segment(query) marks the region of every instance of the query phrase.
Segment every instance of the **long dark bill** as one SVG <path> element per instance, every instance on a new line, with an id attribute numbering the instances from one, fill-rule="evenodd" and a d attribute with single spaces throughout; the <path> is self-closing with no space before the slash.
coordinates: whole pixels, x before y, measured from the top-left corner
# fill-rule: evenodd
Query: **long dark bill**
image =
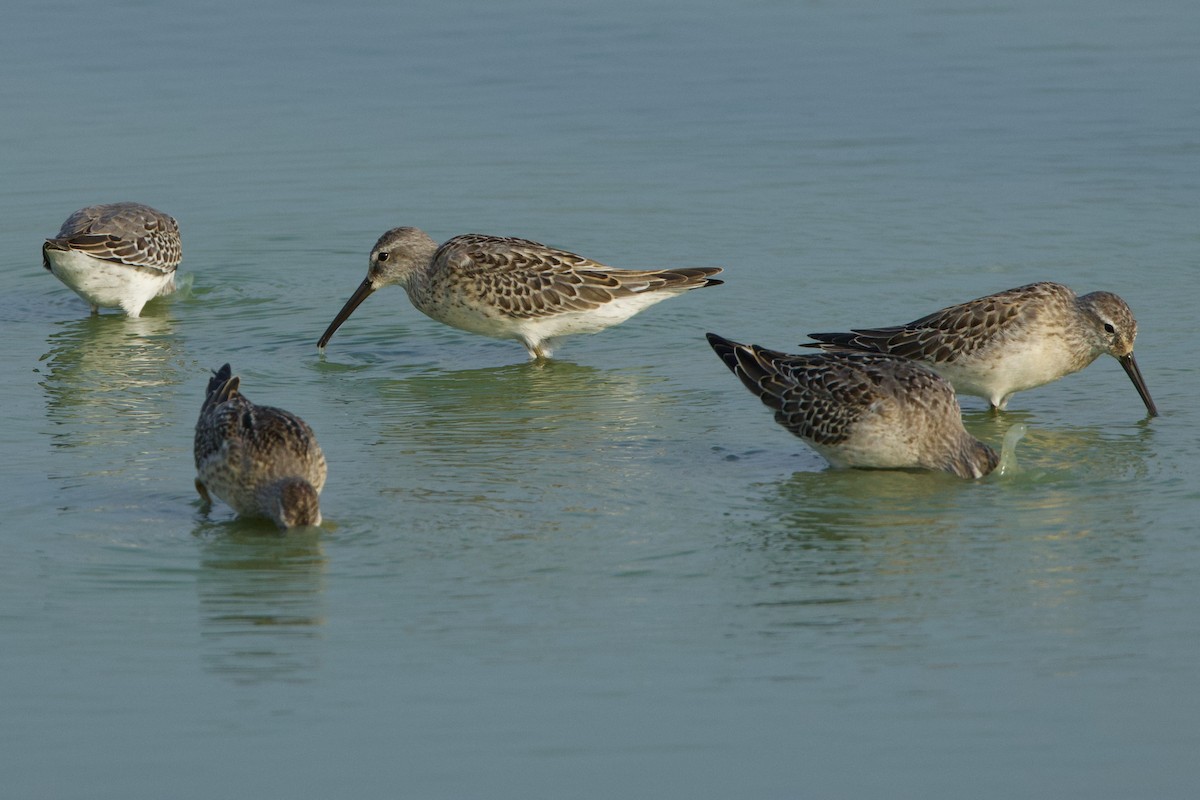
<path id="1" fill-rule="evenodd" d="M 318 349 L 324 349 L 328 342 L 339 327 L 367 297 L 375 291 L 368 277 L 358 287 L 339 312 L 318 341 Z"/>
<path id="2" fill-rule="evenodd" d="M 1149 393 L 1132 352 L 1125 356 L 1117 358 L 1131 380 L 1144 403 L 1150 416 L 1158 416 L 1157 408 Z"/>

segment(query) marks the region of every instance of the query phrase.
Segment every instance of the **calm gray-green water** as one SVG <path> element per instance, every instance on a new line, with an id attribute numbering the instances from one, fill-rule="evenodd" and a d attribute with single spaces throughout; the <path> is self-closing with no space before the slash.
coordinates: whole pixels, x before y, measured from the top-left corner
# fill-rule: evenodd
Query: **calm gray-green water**
<path id="1" fill-rule="evenodd" d="M 1 322 L 0 765 L 5 797 L 24 798 L 1195 797 L 1200 788 L 1200 502 L 1195 299 L 1200 279 L 1200 10 L 1193 2 L 631 2 L 233 2 L 85 4 L 68 0 L 6 9 L 0 39 L 0 318 Z M 1151 421 L 1120 367 L 1108 357 L 1062 382 L 1018 395 L 1001 416 L 964 397 L 967 427 L 996 445 L 1014 422 L 1028 425 L 1014 473 L 969 483 L 945 475 L 835 471 L 782 428 L 707 349 L 705 330 L 788 351 L 810 331 L 903 322 L 955 302 L 1040 279 L 1121 293 L 1139 317 L 1138 359 L 1162 416 Z M 672 299 L 603 334 L 567 340 L 546 367 L 528 364 L 522 347 L 458 332 L 421 316 L 398 288 L 372 296 L 319 355 L 314 342 L 363 276 L 377 235 L 405 223 L 439 238 L 476 231 L 533 238 L 622 267 L 724 265 L 726 285 Z M 284 537 L 219 505 L 204 514 L 193 489 L 192 432 L 209 371 L 229 361 L 253 400 L 292 409 L 313 425 L 330 463 L 322 529 Z M 181 221 L 187 287 L 133 321 L 109 310 L 97 317 L 40 266 L 40 245 L 76 207 L 123 200 L 151 203 Z"/>

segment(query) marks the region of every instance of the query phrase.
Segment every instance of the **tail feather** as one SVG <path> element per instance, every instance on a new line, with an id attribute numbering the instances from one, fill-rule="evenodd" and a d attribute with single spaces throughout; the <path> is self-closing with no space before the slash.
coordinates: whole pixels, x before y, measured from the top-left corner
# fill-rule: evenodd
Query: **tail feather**
<path id="1" fill-rule="evenodd" d="M 737 349 L 745 346 L 710 332 L 706 334 L 707 340 L 714 351 L 730 370 L 736 373 L 738 369 L 738 360 Z"/>
<path id="2" fill-rule="evenodd" d="M 731 341 L 713 333 L 707 333 L 707 337 L 710 345 L 725 364 L 743 383 L 750 391 L 762 397 L 774 393 L 768 389 L 778 372 L 772 366 L 770 359 L 776 353 L 751 345 L 746 345 Z"/>
<path id="3" fill-rule="evenodd" d="M 720 267 L 708 267 L 706 268 L 681 268 L 665 270 L 654 275 L 661 283 L 659 288 L 683 288 L 690 289 L 721 285 L 724 281 L 710 277 L 724 271 Z"/>
<path id="4" fill-rule="evenodd" d="M 47 239 L 43 245 L 42 250 L 42 263 L 45 270 L 53 272 L 48 253 L 49 250 L 65 250 L 66 248 L 61 245 L 57 239 Z"/>
<path id="5" fill-rule="evenodd" d="M 201 413 L 215 406 L 237 396 L 241 378 L 233 376 L 230 364 L 226 363 L 214 373 L 207 386 L 206 397 Z"/>
<path id="6" fill-rule="evenodd" d="M 673 271 L 684 276 L 688 279 L 688 284 L 694 284 L 696 288 L 700 288 L 721 285 L 725 281 L 711 277 L 723 271 L 721 267 L 712 267 L 708 268 L 684 268 Z"/>
<path id="7" fill-rule="evenodd" d="M 801 343 L 805 347 L 816 348 L 828 350 L 836 350 L 840 349 L 878 351 L 878 349 L 871 346 L 870 341 L 863 338 L 860 331 L 853 332 L 839 332 L 811 333 L 807 336 L 817 341 Z"/>

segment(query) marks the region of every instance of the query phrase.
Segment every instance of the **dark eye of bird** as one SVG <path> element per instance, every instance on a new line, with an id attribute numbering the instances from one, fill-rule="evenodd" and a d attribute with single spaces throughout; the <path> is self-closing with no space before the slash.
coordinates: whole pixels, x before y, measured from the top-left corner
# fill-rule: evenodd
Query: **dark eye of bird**
<path id="1" fill-rule="evenodd" d="M 384 251 L 379 253 L 378 258 L 379 261 L 386 261 L 389 256 L 389 251 Z"/>
<path id="2" fill-rule="evenodd" d="M 1115 333 L 1115 327 L 1110 323 L 1104 323 L 1104 330 L 1110 334 Z"/>

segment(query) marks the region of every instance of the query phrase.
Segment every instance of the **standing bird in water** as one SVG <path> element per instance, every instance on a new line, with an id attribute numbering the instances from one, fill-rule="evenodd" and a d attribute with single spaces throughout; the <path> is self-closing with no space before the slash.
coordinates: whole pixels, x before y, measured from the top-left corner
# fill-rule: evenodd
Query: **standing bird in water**
<path id="1" fill-rule="evenodd" d="M 896 356 L 921 362 L 951 382 L 958 393 L 986 398 L 993 410 L 1003 410 L 1014 393 L 1043 385 L 1083 369 L 1105 352 L 1117 359 L 1133 383 L 1150 416 L 1158 414 L 1132 352 L 1138 325 L 1128 305 L 1117 294 L 1101 291 L 1079 296 L 1062 284 L 1043 282 L 1022 286 L 949 307 L 909 323 L 892 327 L 857 329 L 847 333 L 809 333 L 817 342 L 804 345 L 829 350 L 852 350 Z"/>
<path id="2" fill-rule="evenodd" d="M 709 332 L 707 339 L 715 352 L 753 394 L 774 411 L 777 422 L 810 445 L 835 467 L 942 470 L 967 479 L 981 478 L 995 470 L 1000 462 L 998 453 L 966 432 L 953 388 L 937 374 L 912 361 L 876 354 L 849 352 L 791 355 L 751 345 L 739 344 Z"/>
<path id="3" fill-rule="evenodd" d="M 101 308 L 121 307 L 129 317 L 137 317 L 149 299 L 174 292 L 176 270 L 182 256 L 178 224 L 174 218 L 143 204 L 124 202 L 86 207 L 71 215 L 63 224 L 57 236 L 46 240 L 42 249 L 44 267 L 86 301 L 94 314 Z"/>
<path id="4" fill-rule="evenodd" d="M 719 268 L 690 268 L 651 270 L 622 270 L 528 240 L 476 234 L 459 235 L 438 246 L 425 232 L 413 227 L 397 227 L 383 234 L 371 251 L 367 276 L 321 336 L 317 346 L 323 349 L 337 329 L 368 296 L 385 285 L 398 284 L 405 288 L 412 304 L 427 316 L 456 328 L 500 339 L 519 340 L 534 359 L 549 359 L 554 340 L 567 335 L 593 333 L 620 323 L 652 304 L 689 290 L 723 283 L 710 277 L 723 271 Z"/>
<path id="5" fill-rule="evenodd" d="M 318 496 L 326 480 L 327 464 L 312 429 L 296 415 L 278 408 L 256 405 L 239 392 L 240 377 L 232 376 L 230 365 L 226 364 L 211 377 L 195 431 L 194 454 L 197 471 L 196 487 L 205 503 L 211 503 L 210 491 L 231 506 L 239 515 L 270 518 L 283 529 L 301 526 L 315 526 L 321 524 Z"/>

